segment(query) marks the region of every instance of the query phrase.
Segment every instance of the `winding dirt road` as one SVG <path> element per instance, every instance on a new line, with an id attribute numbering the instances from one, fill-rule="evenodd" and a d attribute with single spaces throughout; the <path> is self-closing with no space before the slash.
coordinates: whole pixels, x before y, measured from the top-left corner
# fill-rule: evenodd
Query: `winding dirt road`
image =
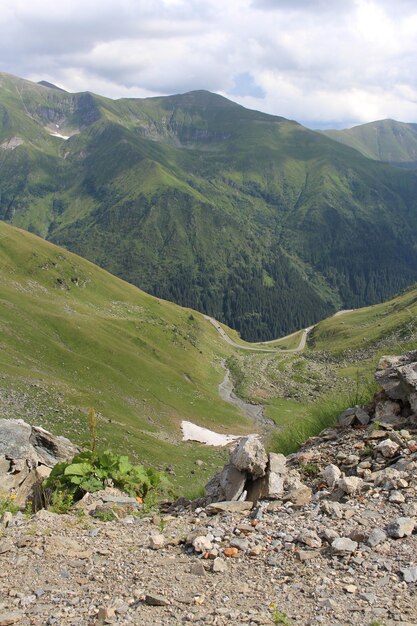
<path id="1" fill-rule="evenodd" d="M 216 329 L 224 341 L 235 347 L 245 350 L 258 352 L 281 353 L 292 353 L 301 352 L 305 347 L 308 334 L 314 327 L 313 325 L 303 330 L 299 345 L 297 347 L 290 349 L 279 349 L 281 348 L 269 349 L 253 346 L 246 346 L 238 343 L 231 339 L 224 330 L 216 319 L 206 315 L 204 316 Z M 280 339 L 284 340 L 291 337 L 301 331 L 297 331 Z M 261 342 L 267 344 L 277 340 L 275 340 L 268 342 Z"/>

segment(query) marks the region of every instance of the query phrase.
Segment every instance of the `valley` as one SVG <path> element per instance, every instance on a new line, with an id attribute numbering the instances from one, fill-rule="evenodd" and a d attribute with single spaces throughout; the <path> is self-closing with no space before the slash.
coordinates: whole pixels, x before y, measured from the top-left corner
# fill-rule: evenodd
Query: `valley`
<path id="1" fill-rule="evenodd" d="M 275 449 L 296 447 L 299 439 L 320 430 L 317 413 L 331 421 L 337 412 L 333 401 L 336 395 L 341 411 L 354 400 L 368 399 L 372 394 L 367 382 L 378 358 L 384 351 L 398 353 L 416 345 L 417 333 L 417 290 L 414 286 L 386 303 L 333 316 L 321 322 L 311 330 L 305 347 L 299 351 L 304 332 L 283 338 L 268 348 L 247 344 L 226 326 L 223 331 L 236 340 L 235 345 L 226 342 L 212 323 L 199 313 L 151 296 L 84 260 L 29 233 L 0 221 L 0 332 L 0 417 L 18 417 L 69 437 L 77 444 L 88 442 L 87 410 L 91 405 L 97 410 L 100 448 L 126 452 L 134 459 L 170 468 L 175 486 L 192 496 L 223 461 L 228 451 L 190 442 L 182 443 L 181 424 L 184 420 L 223 434 L 241 435 L 253 432 L 265 433 L 264 425 L 220 397 L 219 388 L 225 377 L 224 365 L 231 372 L 226 387 L 265 419 L 268 445 Z M 194 476 L 192 487 L 189 481 L 190 472 Z"/>

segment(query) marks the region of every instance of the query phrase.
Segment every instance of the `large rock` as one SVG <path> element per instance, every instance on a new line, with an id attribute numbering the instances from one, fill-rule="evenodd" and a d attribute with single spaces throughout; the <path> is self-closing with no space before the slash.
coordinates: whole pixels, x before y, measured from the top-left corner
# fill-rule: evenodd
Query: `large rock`
<path id="1" fill-rule="evenodd" d="M 339 415 L 338 420 L 339 424 L 346 427 L 351 426 L 358 424 L 363 425 L 367 425 L 370 420 L 370 415 L 362 408 L 364 407 L 356 406 L 347 409 Z"/>
<path id="2" fill-rule="evenodd" d="M 284 486 L 286 475 L 287 475 L 286 458 L 283 454 L 273 453 L 269 453 L 269 463 L 267 475 L 267 497 L 272 498 L 278 498 L 282 496 L 284 490 Z"/>
<path id="3" fill-rule="evenodd" d="M 398 356 L 383 357 L 380 361 L 375 376 L 376 380 L 383 388 L 387 396 L 392 400 L 410 401 L 412 411 L 417 412 L 417 350 Z"/>
<path id="4" fill-rule="evenodd" d="M 232 451 L 230 457 L 230 462 L 237 470 L 249 474 L 253 480 L 264 476 L 268 462 L 268 457 L 264 447 L 257 436 L 250 435 L 241 439 Z"/>
<path id="5" fill-rule="evenodd" d="M 4 494 L 15 494 L 17 506 L 24 506 L 27 499 L 32 493 L 36 485 L 46 478 L 55 464 L 72 458 L 80 450 L 66 438 L 53 435 L 42 428 L 32 426 L 19 419 L 0 419 L 0 491 Z"/>

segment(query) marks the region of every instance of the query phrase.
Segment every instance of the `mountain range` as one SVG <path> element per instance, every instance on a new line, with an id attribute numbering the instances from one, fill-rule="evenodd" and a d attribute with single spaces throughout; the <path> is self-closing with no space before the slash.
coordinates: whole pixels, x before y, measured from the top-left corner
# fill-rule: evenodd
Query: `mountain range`
<path id="1" fill-rule="evenodd" d="M 159 98 L 111 100 L 88 92 L 72 94 L 45 83 L 38 84 L 0 73 L 0 218 L 30 231 L 75 252 L 150 293 L 209 314 L 237 329 L 248 340 L 271 339 L 314 323 L 339 308 L 350 308 L 381 301 L 417 280 L 417 175 L 415 169 L 395 166 L 400 160 L 410 165 L 414 154 L 414 126 L 391 122 L 390 147 L 376 150 L 372 143 L 373 130 L 326 136 L 287 119 L 250 110 L 205 90 Z"/>

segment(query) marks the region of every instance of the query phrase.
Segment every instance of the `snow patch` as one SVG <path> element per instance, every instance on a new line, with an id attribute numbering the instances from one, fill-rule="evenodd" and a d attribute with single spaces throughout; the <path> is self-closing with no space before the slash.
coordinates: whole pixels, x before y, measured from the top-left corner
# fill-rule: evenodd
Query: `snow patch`
<path id="1" fill-rule="evenodd" d="M 49 133 L 51 136 L 60 138 L 66 140 L 67 140 L 71 137 L 69 136 L 65 136 L 59 133 L 55 132 L 53 133 Z"/>
<path id="2" fill-rule="evenodd" d="M 211 446 L 225 446 L 239 439 L 242 436 L 234 435 L 228 435 L 217 433 L 208 429 L 196 425 L 188 421 L 182 421 L 181 426 L 183 434 L 183 441 L 194 441 Z"/>

